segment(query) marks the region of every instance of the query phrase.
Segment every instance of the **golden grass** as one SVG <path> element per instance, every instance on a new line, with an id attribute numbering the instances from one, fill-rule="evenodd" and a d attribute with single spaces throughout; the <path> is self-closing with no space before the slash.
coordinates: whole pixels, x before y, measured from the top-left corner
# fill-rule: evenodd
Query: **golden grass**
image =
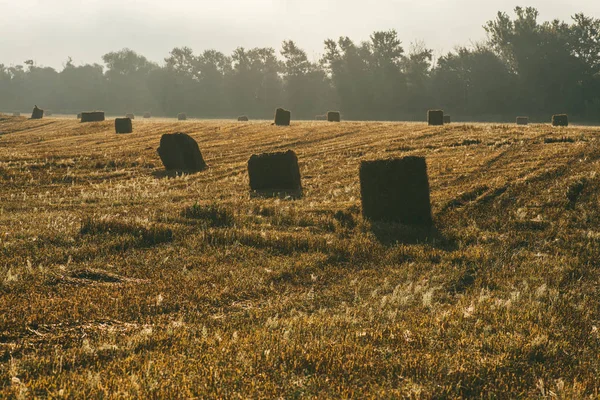
<path id="1" fill-rule="evenodd" d="M 113 121 L 84 124 L 72 119 L 29 120 L 5 116 L 0 122 L 0 397 L 287 398 L 382 398 L 531 397 L 598 398 L 600 387 L 600 284 L 599 128 L 471 124 L 428 128 L 425 123 L 293 122 L 291 127 L 270 126 L 270 122 L 135 120 L 133 135 L 115 135 Z M 361 218 L 358 173 L 359 161 L 416 154 L 427 158 L 436 232 L 371 223 Z M 251 154 L 294 149 L 300 162 L 305 197 L 295 200 L 249 196 L 246 163 Z M 156 149 L 162 134 L 183 131 L 196 139 L 210 168 L 195 175 L 172 177 L 164 173 Z"/>

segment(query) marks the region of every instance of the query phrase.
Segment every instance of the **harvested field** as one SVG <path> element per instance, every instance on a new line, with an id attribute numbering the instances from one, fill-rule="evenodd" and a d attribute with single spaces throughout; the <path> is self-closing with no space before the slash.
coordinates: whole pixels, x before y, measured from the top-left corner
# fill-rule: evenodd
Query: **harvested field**
<path id="1" fill-rule="evenodd" d="M 0 397 L 280 398 L 457 398 L 462 397 L 539 398 L 554 393 L 569 399 L 598 396 L 600 363 L 600 179 L 600 128 L 466 124 L 428 127 L 427 123 L 346 122 L 340 125 L 298 121 L 284 130 L 264 120 L 242 125 L 234 121 L 145 120 L 129 135 L 115 135 L 113 120 L 83 125 L 72 119 L 45 118 L 41 120 L 8 117 L 0 120 L 0 245 Z M 358 169 L 360 161 L 421 155 L 426 158 L 435 232 L 393 224 L 370 223 L 362 218 Z M 291 149 L 298 155 L 304 197 L 297 199 L 252 197 L 246 168 L 249 155 Z M 162 134 L 183 131 L 197 141 L 210 168 L 190 176 L 165 172 L 156 150 Z"/>

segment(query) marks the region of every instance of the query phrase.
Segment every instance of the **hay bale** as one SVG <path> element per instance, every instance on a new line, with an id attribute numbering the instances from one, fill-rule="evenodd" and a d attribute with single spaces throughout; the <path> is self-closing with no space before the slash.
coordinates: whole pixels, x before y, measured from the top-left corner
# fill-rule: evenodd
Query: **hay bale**
<path id="1" fill-rule="evenodd" d="M 32 112 L 31 119 L 42 119 L 44 115 L 44 110 L 41 109 L 36 106 L 38 105 L 35 105 L 33 110 Z"/>
<path id="2" fill-rule="evenodd" d="M 122 134 L 131 133 L 133 132 L 132 121 L 130 118 L 116 118 L 115 121 L 115 130 L 117 134 Z"/>
<path id="3" fill-rule="evenodd" d="M 552 116 L 552 125 L 554 126 L 558 126 L 567 127 L 569 124 L 568 119 L 568 115 L 566 114 L 558 114 Z"/>
<path id="4" fill-rule="evenodd" d="M 184 113 L 179 113 L 177 116 L 178 120 L 181 121 L 187 120 L 187 115 Z"/>
<path id="5" fill-rule="evenodd" d="M 126 113 L 126 118 L 128 118 L 132 120 L 136 119 L 135 118 L 135 115 L 131 113 L 127 114 Z"/>
<path id="6" fill-rule="evenodd" d="M 151 114 L 150 112 L 146 112 L 143 114 L 143 118 L 147 119 L 150 118 L 151 118 Z"/>
<path id="7" fill-rule="evenodd" d="M 450 124 L 451 122 L 451 116 L 449 115 L 445 115 L 444 114 L 443 119 L 444 124 Z"/>
<path id="8" fill-rule="evenodd" d="M 519 125 L 528 125 L 529 121 L 529 118 L 527 117 L 517 117 L 516 120 L 516 124 Z"/>
<path id="9" fill-rule="evenodd" d="M 280 126 L 289 126 L 291 121 L 291 112 L 282 108 L 278 108 L 276 111 L 275 118 L 275 125 Z"/>
<path id="10" fill-rule="evenodd" d="M 237 120 L 239 121 L 237 122 L 248 122 L 249 120 L 249 118 L 248 117 L 244 115 L 245 116 L 239 116 Z"/>
<path id="11" fill-rule="evenodd" d="M 427 116 L 428 120 L 428 124 L 432 126 L 440 126 L 444 124 L 444 114 L 443 110 L 429 110 Z"/>
<path id="12" fill-rule="evenodd" d="M 203 158 L 197 143 L 192 137 L 184 133 L 176 133 L 174 134 L 166 134 L 162 135 L 158 152 L 165 169 L 170 170 L 196 172 L 206 169 L 207 165 Z"/>
<path id="13" fill-rule="evenodd" d="M 322 115 L 317 115 L 315 116 L 315 120 L 323 121 L 327 120 L 327 115 L 325 114 L 320 114 Z"/>
<path id="14" fill-rule="evenodd" d="M 82 112 L 81 115 L 81 121 L 82 123 L 93 122 L 100 122 L 105 120 L 105 113 L 102 111 L 94 111 L 90 112 Z"/>
<path id="15" fill-rule="evenodd" d="M 340 112 L 334 111 L 329 111 L 326 116 L 328 122 L 341 122 L 341 116 Z"/>
<path id="16" fill-rule="evenodd" d="M 432 225 L 430 197 L 426 162 L 424 157 L 409 156 L 402 158 L 361 162 L 359 174 L 360 178 L 362 205 L 362 210 L 364 217 L 375 221 L 397 222 L 412 225 Z"/>
<path id="17" fill-rule="evenodd" d="M 13 117 L 19 117 L 21 116 L 20 112 L 13 112 Z"/>
<path id="18" fill-rule="evenodd" d="M 301 190 L 301 179 L 297 156 L 291 149 L 285 152 L 267 153 L 256 155 L 252 155 L 248 162 L 248 170 L 251 189 L 257 191 L 288 191 L 292 192 Z"/>

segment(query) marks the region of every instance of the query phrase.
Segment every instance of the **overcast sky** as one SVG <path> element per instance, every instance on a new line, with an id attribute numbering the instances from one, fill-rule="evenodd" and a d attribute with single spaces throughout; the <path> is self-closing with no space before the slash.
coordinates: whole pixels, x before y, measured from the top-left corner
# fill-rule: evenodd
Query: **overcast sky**
<path id="1" fill-rule="evenodd" d="M 530 0 L 526 3 L 502 0 L 370 0 L 81 0 L 0 0 L 0 63 L 7 65 L 21 64 L 28 59 L 34 59 L 38 65 L 47 65 L 60 69 L 68 57 L 72 57 L 76 64 L 100 62 L 102 54 L 128 47 L 161 64 L 173 47 L 189 46 L 197 53 L 205 49 L 215 48 L 228 54 L 237 47 L 275 47 L 279 52 L 281 41 L 292 38 L 315 60 L 322 52 L 324 39 L 348 36 L 358 42 L 368 39 L 370 33 L 376 30 L 396 29 L 406 48 L 414 41 L 422 41 L 438 55 L 451 50 L 457 45 L 464 45 L 485 39 L 485 33 L 482 26 L 486 21 L 494 18 L 497 11 L 512 12 L 516 4 L 535 6 L 540 12 L 541 20 L 560 19 L 569 20 L 571 15 L 581 11 L 590 16 L 600 17 L 600 0 Z"/>

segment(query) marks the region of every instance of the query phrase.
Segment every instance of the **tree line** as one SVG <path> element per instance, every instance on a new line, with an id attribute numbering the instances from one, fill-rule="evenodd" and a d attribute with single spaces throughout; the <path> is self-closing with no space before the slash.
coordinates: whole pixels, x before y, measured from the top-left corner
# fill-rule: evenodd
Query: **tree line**
<path id="1" fill-rule="evenodd" d="M 323 56 L 318 62 L 309 60 L 307 53 L 291 40 L 284 41 L 279 52 L 272 48 L 237 48 L 230 56 L 216 50 L 206 50 L 198 54 L 188 47 L 174 48 L 161 66 L 128 48 L 102 55 L 102 64 L 75 65 L 69 58 L 61 71 L 37 65 L 31 60 L 15 66 L 0 65 L 0 111 L 27 111 L 35 104 L 58 113 L 75 113 L 87 110 L 101 110 L 117 115 L 150 111 L 153 115 L 174 116 L 183 111 L 191 116 L 207 118 L 229 118 L 244 114 L 254 118 L 272 118 L 274 108 L 281 106 L 292 110 L 294 119 L 310 119 L 329 110 L 340 110 L 346 120 L 423 120 L 426 109 L 441 108 L 458 120 L 513 120 L 517 114 L 545 121 L 551 114 L 568 113 L 581 121 L 600 122 L 600 20 L 577 13 L 569 22 L 556 20 L 540 22 L 537 9 L 517 7 L 513 16 L 500 12 L 484 25 L 488 40 L 475 45 L 458 47 L 434 60 L 433 51 L 420 42 L 405 49 L 395 30 L 373 32 L 368 41 L 357 43 L 347 37 L 325 41 Z"/>

